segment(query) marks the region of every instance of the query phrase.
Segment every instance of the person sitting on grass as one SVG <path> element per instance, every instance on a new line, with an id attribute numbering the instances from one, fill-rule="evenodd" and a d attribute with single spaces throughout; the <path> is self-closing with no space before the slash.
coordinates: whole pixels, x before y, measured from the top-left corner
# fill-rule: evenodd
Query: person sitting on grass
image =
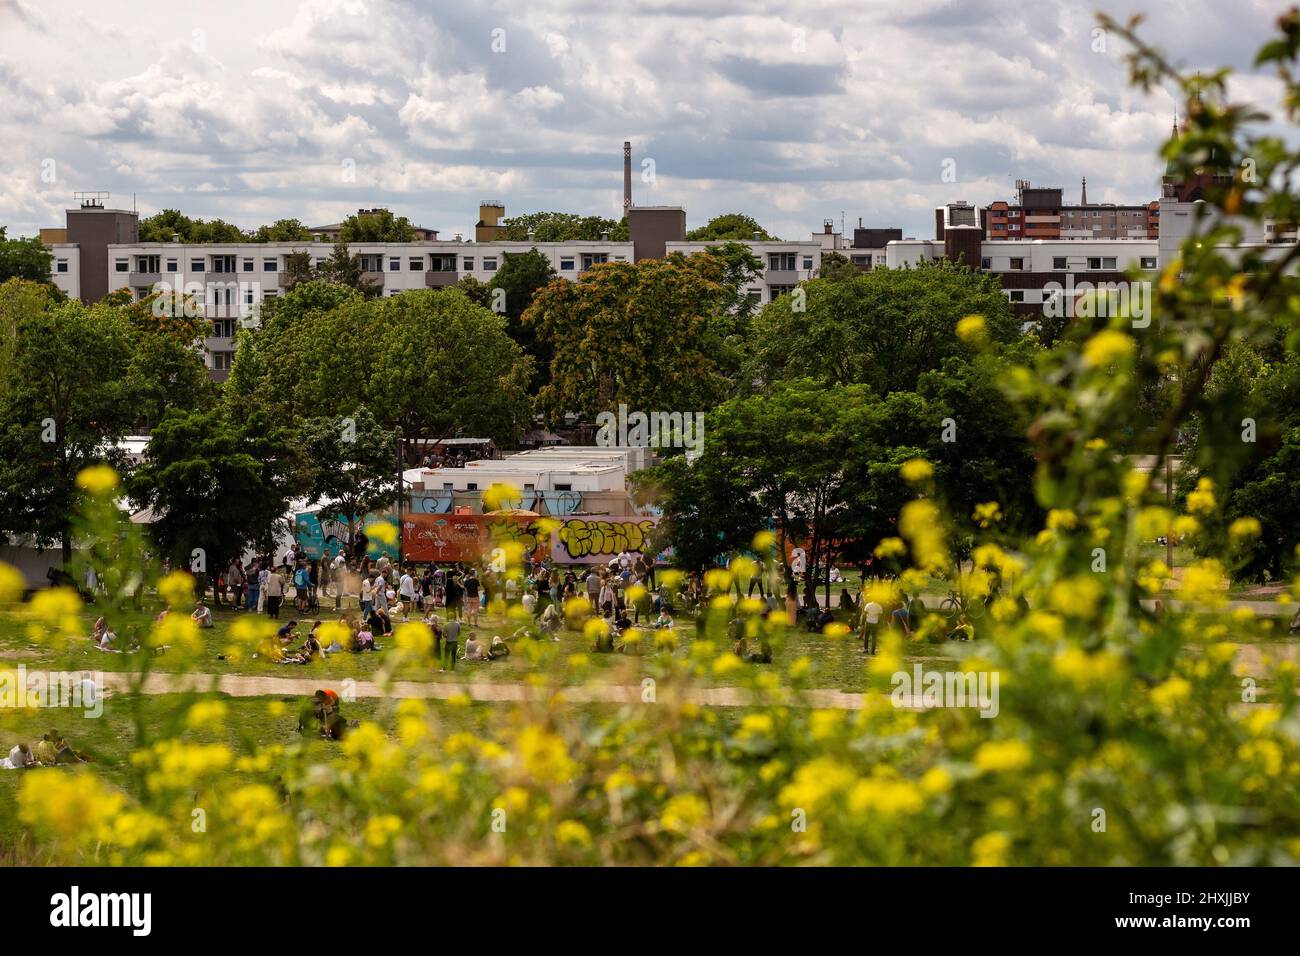
<path id="1" fill-rule="evenodd" d="M 562 617 L 555 604 L 548 604 L 540 619 L 540 627 L 543 632 L 551 637 L 551 641 L 559 641 L 558 632 L 562 624 Z"/>
<path id="2" fill-rule="evenodd" d="M 52 766 L 86 762 L 84 757 L 71 748 L 61 734 L 56 730 L 52 730 L 43 735 L 42 741 L 36 746 L 36 757 L 42 766 Z"/>
<path id="3" fill-rule="evenodd" d="M 954 627 L 947 635 L 947 640 L 971 641 L 974 636 L 974 628 L 966 614 L 962 613 L 958 617 Z"/>
<path id="4" fill-rule="evenodd" d="M 6 758 L 0 762 L 0 769 L 28 769 L 39 765 L 28 744 L 24 743 L 18 743 L 11 750 Z"/>
<path id="5" fill-rule="evenodd" d="M 387 612 L 376 608 L 371 611 L 367 622 L 372 633 L 384 636 L 391 634 L 393 631 L 393 626 L 392 621 Z"/>
<path id="6" fill-rule="evenodd" d="M 306 665 L 323 658 L 322 651 L 314 630 L 308 634 L 303 646 L 297 653 L 287 655 L 279 662 L 283 664 L 301 664 Z"/>
<path id="7" fill-rule="evenodd" d="M 297 638 L 295 633 L 298 623 L 296 620 L 290 620 L 286 624 L 281 626 L 277 631 L 277 637 L 282 645 L 287 645 L 293 642 Z"/>
<path id="8" fill-rule="evenodd" d="M 200 628 L 209 628 L 213 627 L 213 623 L 211 610 L 207 607 L 202 598 L 200 598 L 197 603 L 191 617 Z"/>
<path id="9" fill-rule="evenodd" d="M 500 634 L 492 638 L 491 644 L 487 652 L 488 660 L 495 660 L 509 657 L 511 652 L 509 645 Z"/>
<path id="10" fill-rule="evenodd" d="M 471 631 L 469 634 L 465 643 L 464 658 L 467 661 L 476 661 L 485 662 L 491 660 L 487 651 L 487 647 L 479 638 L 476 632 Z"/>
<path id="11" fill-rule="evenodd" d="M 670 630 L 675 627 L 675 623 L 669 611 L 665 608 L 661 608 L 657 618 L 654 622 L 653 626 L 655 630 Z"/>
<path id="12" fill-rule="evenodd" d="M 615 649 L 616 639 L 619 632 L 613 618 L 612 610 L 603 613 L 604 625 L 597 636 L 592 648 L 594 653 L 612 653 Z"/>
<path id="13" fill-rule="evenodd" d="M 94 623 L 92 630 L 91 640 L 96 644 L 100 644 L 104 635 L 108 630 L 108 626 L 104 617 L 100 615 Z"/>
<path id="14" fill-rule="evenodd" d="M 304 736 L 318 736 L 333 740 L 341 740 L 347 724 L 341 715 L 339 697 L 334 691 L 327 689 L 320 689 L 310 698 L 300 713 L 297 731 Z"/>

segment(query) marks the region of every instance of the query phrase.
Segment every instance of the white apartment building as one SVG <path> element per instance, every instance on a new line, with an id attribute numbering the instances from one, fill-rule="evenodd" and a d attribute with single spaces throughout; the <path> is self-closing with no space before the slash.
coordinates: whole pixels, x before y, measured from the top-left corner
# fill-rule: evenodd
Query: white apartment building
<path id="1" fill-rule="evenodd" d="M 762 262 L 762 268 L 758 276 L 744 288 L 751 300 L 757 303 L 767 303 L 793 290 L 799 282 L 816 277 L 820 269 L 823 246 L 821 241 L 815 239 L 806 241 L 770 241 L 750 240 L 741 242 Z M 668 254 L 678 252 L 688 256 L 720 244 L 718 241 L 668 241 L 665 248 Z"/>
<path id="2" fill-rule="evenodd" d="M 203 343 L 209 369 L 218 381 L 227 377 L 233 359 L 235 334 L 240 322 L 256 318 L 262 302 L 282 294 L 289 255 L 306 252 L 316 268 L 322 267 L 333 249 L 323 242 L 194 244 L 174 243 L 109 244 L 108 251 L 108 290 L 129 288 L 137 300 L 157 291 L 178 291 L 196 298 L 214 327 Z M 632 260 L 632 242 L 578 241 L 561 243 L 422 241 L 406 243 L 355 243 L 348 247 L 359 258 L 365 280 L 380 286 L 385 297 L 416 289 L 446 287 L 468 275 L 489 284 L 508 256 L 535 248 L 548 258 L 557 274 L 573 280 L 597 263 Z M 75 283 L 76 267 L 74 262 L 67 273 Z"/>
<path id="3" fill-rule="evenodd" d="M 47 246 L 52 255 L 50 281 L 71 299 L 79 299 L 81 294 L 80 283 L 80 247 L 74 243 L 55 243 Z"/>

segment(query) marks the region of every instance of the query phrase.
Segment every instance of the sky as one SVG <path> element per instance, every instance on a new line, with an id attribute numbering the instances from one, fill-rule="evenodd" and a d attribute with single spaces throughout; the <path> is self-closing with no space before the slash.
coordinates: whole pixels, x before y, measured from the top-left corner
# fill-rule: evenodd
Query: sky
<path id="1" fill-rule="evenodd" d="M 828 219 L 845 226 L 902 227 L 905 236 L 932 237 L 934 207 L 948 201 L 1014 200 L 1015 180 L 1065 188 L 1066 201 L 1077 201 L 1083 176 L 1092 202 L 1143 203 L 1159 195 L 1159 146 L 1168 135 L 1177 104 L 1168 90 L 1136 91 L 1129 86 L 1122 38 L 1096 33 L 1099 8 L 1123 21 L 1134 11 L 1146 15 L 1140 33 L 1188 69 L 1236 68 L 1231 94 L 1273 108 L 1279 88 L 1272 78 L 1251 72 L 1251 60 L 1286 3 L 1269 0 L 1152 0 L 1146 3 L 950 0 L 489 0 L 226 0 L 216 3 L 109 0 L 0 0 L 0 221 L 13 237 L 60 225 L 76 191 L 109 191 L 109 206 L 223 218 L 246 228 L 290 217 L 315 225 L 338 221 L 361 207 L 384 206 L 448 237 L 472 234 L 480 200 L 504 200 L 508 215 L 553 209 L 616 218 L 622 214 L 622 141 L 633 143 L 633 199 L 636 204 L 685 206 L 690 229 L 723 212 L 746 212 L 783 239 L 805 239 Z"/>

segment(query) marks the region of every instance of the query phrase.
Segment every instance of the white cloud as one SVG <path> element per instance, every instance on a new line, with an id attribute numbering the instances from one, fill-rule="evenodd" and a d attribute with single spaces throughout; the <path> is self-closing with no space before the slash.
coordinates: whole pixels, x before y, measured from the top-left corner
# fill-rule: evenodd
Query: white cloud
<path id="1" fill-rule="evenodd" d="M 0 220 L 15 234 L 58 223 L 74 189 L 111 189 L 119 198 L 135 193 L 144 212 L 167 205 L 252 226 L 285 216 L 329 222 L 362 205 L 381 203 L 447 234 L 469 226 L 481 195 L 499 195 L 513 213 L 551 207 L 611 215 L 621 196 L 621 143 L 632 139 L 635 159 L 655 158 L 657 187 L 634 182 L 634 197 L 686 206 L 692 227 L 718 212 L 747 211 L 777 233 L 801 237 L 829 218 L 902 226 L 907 235 L 930 235 L 933 206 L 948 199 L 1006 199 L 1016 178 L 1064 186 L 1070 196 L 1086 174 L 1091 194 L 1115 202 L 1153 198 L 1160 166 L 1154 151 L 1167 134 L 1175 103 L 1167 93 L 1131 90 L 1118 38 L 1094 52 L 1092 13 L 1067 0 L 1050 0 L 1027 7 L 975 0 L 869 4 L 854 0 L 758 0 L 743 7 L 714 0 L 555 0 L 429 6 L 407 0 L 226 0 L 218 16 L 205 6 L 169 8 L 164 18 L 141 17 L 132 0 L 71 0 L 45 5 L 0 1 L 5 57 L 0 63 L 0 135 L 12 173 L 0 179 Z M 1231 61 L 1246 69 L 1231 91 L 1273 105 L 1277 82 L 1248 72 L 1249 56 L 1268 34 L 1276 8 L 1266 0 L 1240 5 L 1188 0 L 1149 14 L 1141 32 L 1196 69 Z M 41 181 L 41 159 L 57 159 L 59 180 Z M 958 183 L 942 182 L 939 163 L 956 159 Z M 491 51 L 491 30 L 507 29 L 507 52 Z M 1111 11 L 1124 20 L 1127 0 L 1115 0 Z M 341 174 L 345 159 L 355 164 L 355 180 Z"/>

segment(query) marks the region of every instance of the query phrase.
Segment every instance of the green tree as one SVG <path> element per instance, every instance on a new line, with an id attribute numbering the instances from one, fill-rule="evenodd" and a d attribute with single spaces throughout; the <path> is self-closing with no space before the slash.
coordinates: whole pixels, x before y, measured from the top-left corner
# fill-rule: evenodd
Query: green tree
<path id="1" fill-rule="evenodd" d="M 707 410 L 723 399 L 732 386 L 724 365 L 725 337 L 731 326 L 721 260 L 712 255 L 696 256 L 602 264 L 586 271 L 576 283 L 553 283 L 538 291 L 524 321 L 536 325 L 538 337 L 553 350 L 550 381 L 539 393 L 538 404 L 551 422 L 572 411 L 589 417 L 623 403 L 640 411 Z"/>
<path id="2" fill-rule="evenodd" d="M 322 520 L 337 520 L 348 524 L 348 546 L 353 544 L 357 523 L 370 513 L 393 505 L 398 489 L 397 431 L 383 428 L 364 405 L 348 415 L 307 419 L 301 436 L 311 472 L 310 488 L 307 495 L 310 504 L 321 503 L 319 514 Z"/>
<path id="3" fill-rule="evenodd" d="M 609 218 L 560 212 L 537 212 L 503 219 L 501 224 L 505 230 L 505 239 L 512 241 L 557 242 L 574 241 L 599 241 L 607 235 L 610 241 L 629 241 L 626 217 L 618 221 Z"/>
<path id="4" fill-rule="evenodd" d="M 822 254 L 818 277 L 830 281 L 851 280 L 861 273 L 857 266 L 846 256 L 838 252 L 830 251 Z"/>
<path id="5" fill-rule="evenodd" d="M 556 273 L 545 255 L 534 248 L 526 252 L 507 254 L 500 269 L 496 272 L 490 285 L 489 304 L 494 306 L 497 300 L 503 306 L 507 333 L 533 361 L 533 380 L 530 384 L 530 392 L 545 384 L 553 356 L 548 343 L 538 340 L 535 326 L 522 321 L 522 316 L 531 304 L 537 292 L 556 278 Z M 495 300 L 497 289 L 501 292 L 503 299 Z"/>
<path id="6" fill-rule="evenodd" d="M 783 296 L 766 306 L 755 323 L 753 359 L 746 380 L 773 381 L 777 379 L 810 376 L 830 382 L 869 384 L 879 395 L 895 390 L 914 390 L 921 374 L 938 367 L 951 355 L 972 354 L 972 347 L 958 340 L 955 326 L 965 315 L 983 315 L 989 339 L 1000 345 L 1021 340 L 1021 334 L 1010 304 L 994 278 L 943 261 L 910 269 L 878 269 L 840 280 L 815 279 L 802 284 L 806 297 L 801 312 L 795 296 Z"/>
<path id="7" fill-rule="evenodd" d="M 346 243 L 373 242 L 409 242 L 415 239 L 414 227 L 407 217 L 395 217 L 388 209 L 377 209 L 368 212 L 351 215 L 342 222 L 339 234 L 339 241 Z"/>
<path id="8" fill-rule="evenodd" d="M 175 235 L 183 243 L 250 242 L 248 234 L 236 226 L 219 219 L 206 220 L 188 217 L 176 209 L 167 209 L 139 221 L 139 242 L 171 242 Z"/>
<path id="9" fill-rule="evenodd" d="M 287 527 L 286 516 L 290 503 L 304 483 L 304 460 L 293 429 L 276 424 L 260 410 L 247 415 L 232 414 L 225 406 L 189 411 L 171 409 L 152 431 L 145 460 L 126 484 L 128 493 L 139 506 L 151 508 L 156 516 L 150 531 L 162 554 L 169 556 L 176 566 L 190 567 L 197 548 L 211 572 L 252 546 L 270 546 Z"/>
<path id="10" fill-rule="evenodd" d="M 87 465 L 114 457 L 108 446 L 125 434 L 133 421 L 126 376 L 131 357 L 133 337 L 129 323 L 120 311 L 103 305 L 88 308 L 75 301 L 20 315 L 12 360 L 0 388 L 0 527 L 8 535 L 30 535 L 39 545 L 60 545 L 65 566 L 71 555 L 70 523 L 76 508 L 76 475 Z"/>
<path id="11" fill-rule="evenodd" d="M 299 219 L 280 219 L 269 225 L 260 226 L 251 236 L 252 240 L 258 242 L 288 242 L 313 241 L 313 236 Z"/>
<path id="12" fill-rule="evenodd" d="M 365 278 L 361 265 L 360 256 L 350 253 L 347 240 L 341 237 L 333 245 L 331 254 L 319 271 L 320 276 L 328 281 L 353 289 L 368 297 L 378 296 L 382 290 L 381 286 Z"/>
<path id="13" fill-rule="evenodd" d="M 751 241 L 756 239 L 764 241 L 774 241 L 778 238 L 770 234 L 751 217 L 740 213 L 730 213 L 714 217 L 705 225 L 687 232 L 686 239 L 692 241 L 711 241 L 726 240 Z"/>
<path id="14" fill-rule="evenodd" d="M 0 234 L 0 283 L 15 278 L 36 282 L 49 283 L 51 274 L 52 253 L 37 237 L 9 239 Z"/>

